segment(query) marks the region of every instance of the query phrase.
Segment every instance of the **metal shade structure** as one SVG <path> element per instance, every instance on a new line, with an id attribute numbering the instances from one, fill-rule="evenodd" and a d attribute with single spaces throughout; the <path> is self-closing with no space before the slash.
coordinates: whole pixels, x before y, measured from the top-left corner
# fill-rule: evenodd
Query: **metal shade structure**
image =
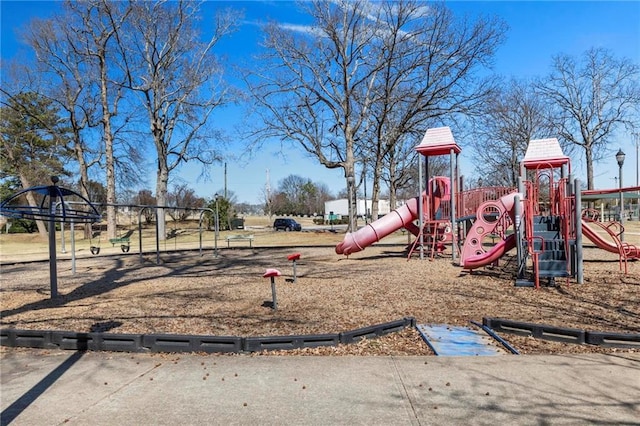
<path id="1" fill-rule="evenodd" d="M 101 215 L 92 203 L 83 196 L 72 190 L 57 186 L 58 176 L 51 177 L 52 185 L 31 187 L 17 192 L 0 203 L 0 214 L 6 217 L 48 221 L 50 276 L 51 298 L 57 297 L 57 280 L 55 226 L 56 222 L 83 223 L 89 223 L 101 220 Z M 26 198 L 26 193 L 36 193 L 37 205 L 35 206 L 22 204 Z"/>

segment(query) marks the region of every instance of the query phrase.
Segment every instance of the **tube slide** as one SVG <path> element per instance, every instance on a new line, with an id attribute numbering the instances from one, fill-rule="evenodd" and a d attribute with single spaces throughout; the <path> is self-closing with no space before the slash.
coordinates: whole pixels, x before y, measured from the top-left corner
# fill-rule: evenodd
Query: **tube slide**
<path id="1" fill-rule="evenodd" d="M 588 226 L 589 224 L 598 222 L 588 221 L 582 219 L 582 234 L 595 244 L 599 248 L 616 254 L 620 254 L 620 248 L 613 242 L 608 241 L 604 239 Z M 633 245 L 629 245 L 623 242 L 624 250 L 627 255 L 627 258 L 636 258 L 640 259 L 640 248 Z"/>
<path id="2" fill-rule="evenodd" d="M 428 181 L 431 189 L 431 196 L 427 198 L 427 191 L 423 192 L 420 197 L 416 197 L 410 200 L 404 205 L 370 224 L 352 233 L 347 233 L 343 241 L 336 246 L 335 250 L 337 254 L 349 255 L 362 250 L 393 232 L 403 227 L 415 236 L 419 235 L 420 231 L 419 227 L 412 222 L 419 218 L 419 202 L 423 201 L 423 215 L 428 216 L 427 209 L 434 214 L 440 209 L 441 201 L 446 201 L 451 199 L 451 188 L 449 177 L 435 176 Z"/>
<path id="3" fill-rule="evenodd" d="M 424 193 L 422 197 L 416 197 L 410 200 L 404 205 L 379 219 L 354 232 L 347 233 L 343 241 L 338 244 L 335 249 L 336 253 L 347 255 L 363 250 L 367 247 L 399 229 L 404 227 L 410 232 L 415 235 L 419 235 L 419 227 L 412 222 L 419 217 L 418 208 L 418 199 L 426 196 Z"/>
<path id="4" fill-rule="evenodd" d="M 461 266 L 465 269 L 474 269 L 491 264 L 507 252 L 516 246 L 516 239 L 515 234 L 508 237 L 492 247 L 489 251 L 485 251 L 483 247 L 483 241 L 486 236 L 494 232 L 504 214 L 509 214 L 512 223 L 515 223 L 515 196 L 519 194 L 522 201 L 523 197 L 519 193 L 513 192 L 502 197 L 498 200 L 494 200 L 486 201 L 478 207 L 474 224 L 468 232 L 461 253 Z"/>

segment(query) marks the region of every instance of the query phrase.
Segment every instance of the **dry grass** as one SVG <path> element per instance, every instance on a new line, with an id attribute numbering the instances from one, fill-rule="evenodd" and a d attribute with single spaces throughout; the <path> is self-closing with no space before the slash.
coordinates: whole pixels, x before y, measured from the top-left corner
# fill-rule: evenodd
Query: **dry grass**
<path id="1" fill-rule="evenodd" d="M 218 257 L 214 257 L 209 241 L 204 257 L 200 257 L 197 250 L 161 253 L 159 265 L 154 254 L 145 254 L 142 264 L 137 254 L 123 255 L 117 248 L 106 250 L 96 257 L 80 251 L 74 276 L 71 271 L 71 261 L 62 259 L 58 263 L 58 283 L 60 298 L 49 299 L 49 267 L 47 262 L 15 263 L 20 254 L 8 255 L 16 249 L 6 236 L 2 235 L 1 326 L 25 329 L 52 329 L 82 331 L 100 330 L 118 333 L 165 333 L 258 336 L 338 332 L 412 316 L 420 323 L 467 325 L 469 320 L 480 321 L 485 316 L 600 331 L 640 333 L 640 262 L 630 262 L 627 276 L 620 272 L 616 256 L 589 246 L 585 248 L 585 285 L 559 281 L 560 286 L 535 289 L 514 287 L 513 261 L 505 258 L 497 268 L 489 268 L 469 274 L 451 263 L 450 258 L 407 261 L 403 243 L 408 239 L 399 232 L 382 241 L 395 244 L 373 246 L 348 258 L 336 255 L 333 247 L 344 235 L 326 232 L 276 233 L 267 229 L 256 228 L 243 232 L 255 234 L 254 249 L 246 248 L 247 243 L 236 242 L 233 249 L 227 249 L 223 239 Z M 414 330 L 407 330 L 384 338 L 341 347 L 296 351 L 297 354 L 429 354 L 429 350 Z M 520 351 L 527 353 L 606 351 L 610 349 L 545 342 L 529 338 L 506 336 Z M 265 302 L 271 299 L 270 282 L 260 276 L 269 267 L 279 268 L 285 276 L 278 280 L 278 311 L 273 311 Z M 296 251 L 303 255 L 298 265 L 298 283 L 284 281 L 293 271 L 286 257 Z"/>

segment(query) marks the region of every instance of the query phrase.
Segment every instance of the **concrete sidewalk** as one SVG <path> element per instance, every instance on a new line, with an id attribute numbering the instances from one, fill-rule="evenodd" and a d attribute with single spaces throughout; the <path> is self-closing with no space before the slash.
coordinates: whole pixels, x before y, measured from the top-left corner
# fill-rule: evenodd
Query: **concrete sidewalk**
<path id="1" fill-rule="evenodd" d="M 174 354 L 142 354 L 6 349 L 1 355 L 1 389 L 2 425 L 133 425 L 140 424 L 173 425 L 198 424 L 297 425 L 364 424 L 369 425 L 522 424 L 640 424 L 640 353 L 603 355 L 456 357 L 287 357 L 265 356 L 209 356 Z"/>

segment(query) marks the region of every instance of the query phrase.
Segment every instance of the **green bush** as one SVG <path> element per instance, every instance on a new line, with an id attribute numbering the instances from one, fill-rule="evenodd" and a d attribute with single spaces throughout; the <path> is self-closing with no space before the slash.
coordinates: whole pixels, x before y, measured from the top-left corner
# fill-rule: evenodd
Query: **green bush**
<path id="1" fill-rule="evenodd" d="M 35 220 L 21 219 L 14 219 L 11 221 L 11 225 L 8 231 L 10 233 L 33 233 L 37 231 L 37 226 Z"/>

